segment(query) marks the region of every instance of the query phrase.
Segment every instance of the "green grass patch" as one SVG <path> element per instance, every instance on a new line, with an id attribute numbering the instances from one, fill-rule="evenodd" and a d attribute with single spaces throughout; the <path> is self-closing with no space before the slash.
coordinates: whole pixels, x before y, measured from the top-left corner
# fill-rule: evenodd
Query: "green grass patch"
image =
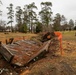
<path id="1" fill-rule="evenodd" d="M 63 40 L 70 41 L 76 41 L 76 36 L 75 35 L 76 31 L 64 31 L 62 32 Z"/>

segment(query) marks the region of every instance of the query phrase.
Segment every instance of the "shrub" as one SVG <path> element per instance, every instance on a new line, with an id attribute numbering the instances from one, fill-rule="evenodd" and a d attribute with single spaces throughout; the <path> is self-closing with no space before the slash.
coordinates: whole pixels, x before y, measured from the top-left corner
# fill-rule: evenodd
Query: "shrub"
<path id="1" fill-rule="evenodd" d="M 27 25 L 26 24 L 22 24 L 20 28 L 20 32 L 27 33 Z"/>

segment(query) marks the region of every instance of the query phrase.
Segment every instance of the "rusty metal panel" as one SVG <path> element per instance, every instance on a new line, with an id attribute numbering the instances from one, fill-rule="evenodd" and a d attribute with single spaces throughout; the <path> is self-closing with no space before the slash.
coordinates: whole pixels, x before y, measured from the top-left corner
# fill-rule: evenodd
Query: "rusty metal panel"
<path id="1" fill-rule="evenodd" d="M 4 57 L 7 61 L 10 61 L 10 63 L 15 65 L 22 66 L 26 65 L 28 63 L 42 52 L 45 51 L 49 50 L 48 49 L 48 45 L 49 47 L 50 40 L 42 44 L 41 46 L 37 44 L 37 42 L 29 40 L 20 40 L 22 41 L 18 41 L 12 44 L 4 45 L 3 44 L 0 48 L 0 52 Z"/>

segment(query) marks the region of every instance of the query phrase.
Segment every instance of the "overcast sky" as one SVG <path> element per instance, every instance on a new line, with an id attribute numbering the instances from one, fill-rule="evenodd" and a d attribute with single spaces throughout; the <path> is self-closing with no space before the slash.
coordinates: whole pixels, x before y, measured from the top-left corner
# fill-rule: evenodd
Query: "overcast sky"
<path id="1" fill-rule="evenodd" d="M 52 9 L 53 15 L 54 17 L 56 13 L 60 13 L 60 14 L 65 16 L 67 19 L 67 20 L 72 19 L 75 21 L 76 19 L 76 1 L 74 0 L 1 0 L 3 4 L 3 5 L 0 6 L 0 8 L 3 12 L 2 11 L 2 16 L 0 16 L 0 19 L 7 21 L 7 14 L 8 10 L 5 8 L 10 6 L 9 5 L 11 2 L 14 6 L 14 8 L 15 10 L 16 6 L 21 6 L 23 9 L 24 5 L 29 4 L 33 2 L 35 2 L 36 6 L 38 7 L 38 11 L 40 11 L 40 3 L 43 2 L 48 1 L 52 2 Z"/>

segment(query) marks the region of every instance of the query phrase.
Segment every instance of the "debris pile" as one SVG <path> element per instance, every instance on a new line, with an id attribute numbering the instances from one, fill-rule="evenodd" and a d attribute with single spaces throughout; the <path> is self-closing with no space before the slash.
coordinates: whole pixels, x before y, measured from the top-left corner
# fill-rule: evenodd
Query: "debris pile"
<path id="1" fill-rule="evenodd" d="M 5 45 L 6 44 L 1 44 L 0 42 L 0 74 L 3 75 L 17 75 L 18 74 L 17 71 L 19 71 L 18 68 L 20 69 L 20 65 L 21 67 L 26 66 L 33 61 L 37 61 L 35 60 L 41 57 L 47 53 L 47 52 L 52 51 L 51 48 L 54 44 L 53 42 L 57 39 L 53 39 L 53 37 L 54 35 L 48 32 L 49 33 L 44 34 L 40 40 L 34 40 L 36 39 L 32 40 L 34 39 L 30 40 L 22 40 L 15 42 L 12 43 L 12 41 Z"/>

